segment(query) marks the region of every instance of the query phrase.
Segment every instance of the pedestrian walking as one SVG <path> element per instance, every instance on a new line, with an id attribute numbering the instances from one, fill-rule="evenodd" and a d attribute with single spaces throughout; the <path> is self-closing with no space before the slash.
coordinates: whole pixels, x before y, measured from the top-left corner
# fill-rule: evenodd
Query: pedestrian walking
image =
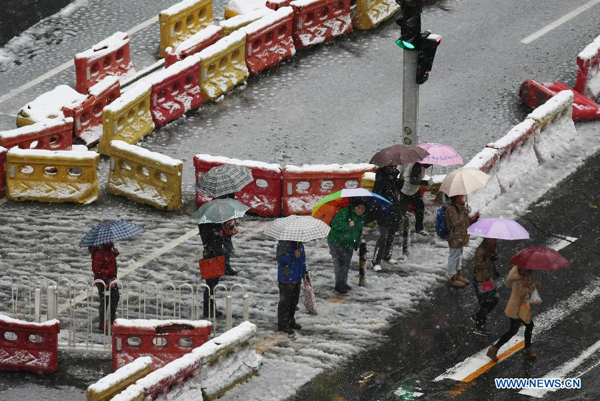
<path id="1" fill-rule="evenodd" d="M 449 232 L 448 240 L 449 252 L 446 277 L 449 281 L 449 284 L 454 287 L 461 288 L 470 282 L 467 278 L 462 275 L 461 262 L 464 247 L 468 246 L 470 237 L 467 231 L 468 227 L 478 219 L 479 215 L 478 213 L 471 218 L 469 215 L 470 210 L 467 206 L 466 201 L 466 196 L 462 195 L 451 196 L 449 202 L 446 206 L 446 221 Z"/>
<path id="2" fill-rule="evenodd" d="M 398 228 L 403 215 L 401 211 L 400 200 L 400 191 L 404 183 L 400 176 L 400 172 L 395 165 L 389 165 L 377 169 L 373 193 L 380 195 L 392 202 L 392 205 L 387 213 L 378 213 L 376 218 L 378 226 L 379 236 L 375 248 L 372 263 L 373 271 L 381 271 L 381 261 L 383 260 L 394 264 L 398 262 L 392 258 L 394 236 Z"/>
<path id="3" fill-rule="evenodd" d="M 424 203 L 421 194 L 419 190 L 421 185 L 428 185 L 432 182 L 424 180 L 426 169 L 432 165 L 415 162 L 407 165 L 404 174 L 405 179 L 400 192 L 400 205 L 401 215 L 404 216 L 407 212 L 409 203 L 412 203 L 415 209 L 415 216 L 416 220 L 415 227 L 415 232 L 420 235 L 425 236 L 429 235 L 424 229 L 423 225 L 424 215 Z"/>
<path id="4" fill-rule="evenodd" d="M 497 292 L 497 285 L 495 280 L 499 277 L 499 273 L 497 269 L 498 249 L 498 240 L 494 238 L 485 238 L 478 247 L 475 254 L 474 261 L 474 275 L 473 283 L 479 306 L 479 311 L 471 316 L 475 323 L 474 333 L 483 336 L 488 336 L 489 334 L 486 329 L 487 316 L 494 308 L 497 304 L 499 300 Z"/>
<path id="5" fill-rule="evenodd" d="M 231 267 L 230 259 L 234 249 L 232 238 L 233 235 L 237 234 L 238 230 L 238 225 L 237 220 L 233 220 L 233 223 L 230 223 L 228 229 L 227 227 L 227 232 L 236 233 L 231 235 L 227 235 L 224 237 L 225 259 L 225 275 L 232 276 L 237 275 L 237 271 Z M 230 193 L 214 198 L 217 199 L 235 199 L 235 193 Z"/>
<path id="6" fill-rule="evenodd" d="M 335 289 L 338 293 L 345 294 L 352 288 L 347 283 L 347 279 L 353 251 L 359 249 L 361 242 L 362 230 L 364 223 L 364 215 L 366 208 L 366 202 L 361 198 L 352 198 L 348 207 L 341 208 L 336 214 L 332 220 L 331 225 L 331 230 L 328 236 L 328 243 L 334 266 L 335 282 Z"/>
<path id="7" fill-rule="evenodd" d="M 531 349 L 532 333 L 534 326 L 531 310 L 529 303 L 529 296 L 541 283 L 539 279 L 532 282 L 532 270 L 527 270 L 514 266 L 509 273 L 507 280 L 505 284 L 506 288 L 511 288 L 511 294 L 504 312 L 510 321 L 510 326 L 508 331 L 502 335 L 498 341 L 488 349 L 486 355 L 494 361 L 498 361 L 497 354 L 500 348 L 510 340 L 519 330 L 521 324 L 525 324 L 525 348 L 523 352 L 523 357 L 527 359 L 535 359 L 536 355 Z"/>
<path id="8" fill-rule="evenodd" d="M 116 258 L 119 254 L 113 243 L 107 243 L 96 246 L 89 246 L 88 249 L 91 254 L 92 262 L 92 269 L 94 276 L 94 280 L 102 280 L 102 283 L 98 282 L 95 285 L 98 290 L 100 300 L 99 311 L 99 328 L 105 330 L 105 325 L 109 320 L 111 325 L 116 318 L 116 314 L 119 300 L 119 291 L 117 283 L 113 283 L 117 277 L 117 263 Z M 110 288 L 110 306 L 105 303 L 105 291 Z M 109 310 L 109 314 L 110 319 L 106 319 L 106 311 Z"/>
<path id="9" fill-rule="evenodd" d="M 305 250 L 302 242 L 288 241 L 279 241 L 277 246 L 276 255 L 278 267 L 278 276 L 279 298 L 277 318 L 278 318 L 278 331 L 293 335 L 294 330 L 300 330 L 301 326 L 295 322 L 295 314 L 299 299 L 301 283 L 302 279 L 307 275 Z"/>

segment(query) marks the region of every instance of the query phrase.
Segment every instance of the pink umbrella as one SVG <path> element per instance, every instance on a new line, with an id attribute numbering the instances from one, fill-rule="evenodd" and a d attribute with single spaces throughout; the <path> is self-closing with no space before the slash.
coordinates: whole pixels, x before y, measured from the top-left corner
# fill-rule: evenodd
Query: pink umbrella
<path id="1" fill-rule="evenodd" d="M 537 270 L 554 271 L 570 265 L 570 263 L 556 251 L 550 248 L 538 247 L 530 247 L 522 250 L 512 257 L 508 262 L 525 270 Z"/>
<path id="2" fill-rule="evenodd" d="M 506 240 L 516 240 L 529 239 L 530 237 L 526 229 L 514 220 L 499 218 L 489 218 L 485 219 L 481 219 L 470 226 L 467 230 L 467 233 L 487 238 L 492 238 Z"/>
<path id="3" fill-rule="evenodd" d="M 460 154 L 455 150 L 449 146 L 438 143 L 423 143 L 415 145 L 429 152 L 429 155 L 419 162 L 422 164 L 428 164 L 442 166 L 448 166 L 462 164 L 463 160 Z"/>

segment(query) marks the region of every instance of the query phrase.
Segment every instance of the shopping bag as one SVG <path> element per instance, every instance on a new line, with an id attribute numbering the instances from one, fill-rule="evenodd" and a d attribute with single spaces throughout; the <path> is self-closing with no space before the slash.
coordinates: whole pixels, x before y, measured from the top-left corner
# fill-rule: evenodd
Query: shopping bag
<path id="1" fill-rule="evenodd" d="M 537 288 L 534 287 L 534 291 L 530 294 L 529 304 L 532 305 L 537 305 L 542 303 L 542 300 L 537 289 Z"/>
<path id="2" fill-rule="evenodd" d="M 200 271 L 202 279 L 212 279 L 220 277 L 225 274 L 225 256 L 221 255 L 216 257 L 204 259 L 200 259 L 199 262 Z"/>
<path id="3" fill-rule="evenodd" d="M 315 315 L 317 314 L 316 303 L 316 299 L 313 288 L 309 280 L 307 275 L 304 275 L 303 280 L 304 302 L 306 308 L 309 313 Z"/>
<path id="4" fill-rule="evenodd" d="M 479 289 L 479 291 L 483 293 L 491 291 L 495 289 L 495 284 L 493 279 L 489 279 L 489 280 L 482 282 L 478 283 Z"/>

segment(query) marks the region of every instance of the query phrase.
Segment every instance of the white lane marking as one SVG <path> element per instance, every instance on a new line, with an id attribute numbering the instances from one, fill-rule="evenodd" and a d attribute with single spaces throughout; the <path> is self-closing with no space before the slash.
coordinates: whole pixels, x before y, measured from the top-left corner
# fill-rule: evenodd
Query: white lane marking
<path id="1" fill-rule="evenodd" d="M 196 228 L 191 230 L 167 244 L 144 257 L 138 261 L 134 262 L 124 269 L 118 269 L 118 278 L 121 279 L 134 271 L 167 252 L 178 246 L 198 234 L 198 229 Z M 74 305 L 87 299 L 87 294 L 83 293 L 59 306 L 58 311 L 59 314 L 69 309 Z"/>
<path id="2" fill-rule="evenodd" d="M 589 9 L 594 6 L 600 3 L 600 0 L 592 0 L 587 3 L 570 12 L 564 16 L 546 26 L 520 41 L 522 44 L 528 44 L 539 38 L 554 29 Z"/>
<path id="3" fill-rule="evenodd" d="M 544 378 L 565 378 L 567 374 L 568 374 L 574 370 L 600 349 L 600 341 L 598 341 L 588 348 L 580 355 L 564 364 L 560 367 L 548 373 Z M 519 393 L 522 394 L 537 398 L 542 398 L 549 392 L 557 391 L 557 388 L 528 388 L 520 391 Z"/>
<path id="4" fill-rule="evenodd" d="M 72 59 L 47 72 L 21 86 L 10 91 L 4 95 L 0 96 L 0 104 L 11 98 L 36 85 L 54 76 L 72 66 L 75 66 Z M 130 35 L 134 35 L 133 34 L 158 21 L 158 16 L 154 16 L 148 20 L 139 24 L 126 32 Z"/>
<path id="5" fill-rule="evenodd" d="M 580 291 L 570 297 L 565 301 L 559 303 L 552 309 L 535 318 L 535 330 L 536 334 L 549 329 L 566 316 L 600 295 L 600 288 L 596 288 L 600 285 L 600 280 L 596 280 L 593 284 L 589 285 Z M 459 363 L 434 379 L 436 381 L 447 379 L 462 381 L 485 366 L 490 363 L 490 359 L 486 356 L 487 347 L 472 356 Z M 564 236 L 565 239 L 550 239 L 546 246 L 558 251 L 577 240 L 577 238 Z M 524 340 L 523 336 L 520 334 L 514 336 L 501 350 L 511 349 L 515 345 Z"/>

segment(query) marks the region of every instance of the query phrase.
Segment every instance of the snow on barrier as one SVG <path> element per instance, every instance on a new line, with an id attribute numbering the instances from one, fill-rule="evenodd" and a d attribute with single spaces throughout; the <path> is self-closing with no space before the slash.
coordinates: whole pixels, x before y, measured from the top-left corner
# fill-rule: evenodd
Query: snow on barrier
<path id="1" fill-rule="evenodd" d="M 74 121 L 73 128 L 73 132 L 76 137 L 80 139 L 89 147 L 95 145 L 100 139 L 102 135 L 103 109 L 110 104 L 120 96 L 120 83 L 117 77 L 110 76 L 105 78 L 95 85 L 90 88 L 87 97 L 76 103 L 63 107 L 62 110 L 66 117 L 72 117 Z"/>
<path id="2" fill-rule="evenodd" d="M 352 24 L 351 17 L 350 0 L 297 0 L 290 3 L 294 10 L 294 29 L 293 36 L 295 45 L 297 49 L 304 49 L 312 46 L 316 44 L 328 42 L 338 36 L 348 34 L 352 32 Z"/>
<path id="3" fill-rule="evenodd" d="M 208 26 L 213 22 L 212 0 L 184 0 L 159 13 L 160 35 L 160 42 L 159 57 L 163 57 L 165 50 L 169 47 L 177 48 L 178 45 L 187 39 Z"/>
<path id="4" fill-rule="evenodd" d="M 199 108 L 202 102 L 202 96 L 199 84 L 200 60 L 197 55 L 193 55 L 162 70 L 148 78 L 152 86 L 151 93 L 151 104 L 150 109 L 153 120 L 156 125 L 160 127 L 183 116 L 187 111 Z"/>
<path id="5" fill-rule="evenodd" d="M 176 210 L 180 208 L 182 200 L 182 176 L 183 162 L 158 153 L 116 140 L 111 142 L 111 160 L 108 184 L 108 191 L 113 194 L 124 196 L 134 201 L 151 205 L 159 209 L 170 210 Z"/>
<path id="6" fill-rule="evenodd" d="M 251 13 L 257 10 L 266 8 L 265 5 L 265 0 L 230 0 L 227 4 L 224 13 L 224 18 L 229 19 L 233 18 L 237 16 Z"/>
<path id="7" fill-rule="evenodd" d="M 467 168 L 476 168 L 489 174 L 489 179 L 485 186 L 478 190 L 468 196 L 468 202 L 472 212 L 475 213 L 484 209 L 488 204 L 501 195 L 502 191 L 498 178 L 498 169 L 499 153 L 497 149 L 486 147 L 472 158 L 464 167 Z M 510 170 L 511 164 L 507 162 L 507 168 Z M 531 156 L 535 158 L 534 154 Z"/>
<path id="8" fill-rule="evenodd" d="M 277 164 L 271 164 L 255 161 L 234 159 L 223 157 L 212 156 L 207 154 L 198 154 L 194 156 L 194 164 L 197 182 L 202 174 L 219 165 L 228 164 L 243 166 L 251 170 L 254 181 L 246 186 L 240 191 L 236 193 L 236 199 L 241 202 L 250 207 L 249 212 L 265 217 L 272 217 L 279 216 L 281 209 L 282 187 L 282 175 L 280 166 Z M 198 192 L 196 194 L 196 203 L 199 206 L 213 198 L 209 195 Z"/>
<path id="9" fill-rule="evenodd" d="M 305 165 L 301 167 L 289 165 L 284 168 L 282 173 L 283 179 L 282 214 L 286 216 L 294 214 L 310 214 L 314 206 L 322 197 L 345 188 L 358 188 L 364 173 L 375 171 L 376 166 L 369 164 L 332 164 L 330 165 Z"/>
<path id="10" fill-rule="evenodd" d="M 216 25 L 209 25 L 184 41 L 175 48 L 169 46 L 165 51 L 164 60 L 165 58 L 165 68 L 167 68 L 178 61 L 182 60 L 201 51 L 207 47 L 215 43 L 223 37 L 222 28 Z"/>
<path id="11" fill-rule="evenodd" d="M 265 70 L 276 66 L 285 60 L 292 57 L 296 52 L 292 36 L 293 24 L 293 9 L 290 7 L 284 7 L 250 24 L 242 29 L 246 34 L 246 64 L 251 75 L 256 75 Z"/>
<path id="12" fill-rule="evenodd" d="M 7 149 L 1 146 L 0 147 L 0 198 L 3 198 L 5 196 L 6 176 L 6 155 Z"/>
<path id="13" fill-rule="evenodd" d="M 273 10 L 266 8 L 261 8 L 246 14 L 242 14 L 226 20 L 220 21 L 219 25 L 222 29 L 223 35 L 226 36 L 260 19 L 266 15 L 273 13 Z"/>
<path id="14" fill-rule="evenodd" d="M 585 47 L 583 51 L 579 53 L 577 58 L 578 72 L 577 81 L 574 89 L 579 92 L 592 99 L 596 99 L 600 97 L 600 35 L 592 43 Z"/>
<path id="15" fill-rule="evenodd" d="M 150 111 L 150 106 L 151 84 L 145 80 L 140 80 L 122 96 L 103 109 L 103 133 L 98 148 L 103 155 L 110 155 L 110 142 L 113 140 L 121 140 L 130 144 L 135 144 L 145 136 L 151 133 L 155 127 Z"/>
<path id="16" fill-rule="evenodd" d="M 33 150 L 25 150 L 14 148 L 8 151 L 6 163 L 7 172 L 6 179 L 7 196 L 12 200 L 22 201 L 31 200 L 46 202 L 67 202 L 90 203 L 98 197 L 98 181 L 97 170 L 99 162 L 99 156 L 96 152 Z"/>
<path id="17" fill-rule="evenodd" d="M 72 148 L 72 136 L 73 118 L 64 118 L 59 120 L 48 120 L 8 131 L 0 132 L 0 146 L 7 148 L 17 147 L 23 149 L 69 150 Z"/>
<path id="18" fill-rule="evenodd" d="M 202 394 L 205 400 L 214 400 L 239 383 L 243 382 L 258 372 L 262 358 L 257 354 L 255 349 L 256 325 L 249 322 L 244 322 L 239 325 L 199 347 L 192 351 L 194 355 L 200 357 L 202 367 L 201 378 Z"/>
<path id="19" fill-rule="evenodd" d="M 151 373 L 153 369 L 151 357 L 140 357 L 101 379 L 97 382 L 89 386 L 86 392 L 87 401 L 101 401 L 113 399 L 113 397 L 140 379 Z"/>
<path id="20" fill-rule="evenodd" d="M 130 53 L 130 39 L 127 33 L 117 32 L 116 33 L 93 46 L 92 48 L 81 53 L 76 54 L 74 59 L 76 74 L 76 90 L 81 93 L 86 94 L 89 88 L 103 80 L 106 76 L 113 75 L 119 76 L 131 74 L 133 69 Z"/>
<path id="21" fill-rule="evenodd" d="M 64 118 L 63 107 L 68 107 L 85 100 L 86 96 L 78 92 L 66 85 L 60 85 L 50 91 L 46 92 L 27 104 L 18 112 L 16 121 L 17 127 L 22 127 L 28 125 L 49 120 L 60 120 Z"/>
<path id="22" fill-rule="evenodd" d="M 392 17 L 400 8 L 396 1 L 392 0 L 357 0 L 355 13 L 352 19 L 353 27 L 360 30 L 368 30 L 376 28 L 381 23 Z"/>
<path id="23" fill-rule="evenodd" d="M 114 371 L 139 357 L 144 356 L 151 356 L 154 369 L 158 369 L 170 362 L 190 352 L 195 348 L 207 342 L 211 331 L 211 322 L 203 320 L 148 320 L 142 319 L 136 320 L 116 319 L 112 329 L 112 362 Z"/>
<path id="24" fill-rule="evenodd" d="M 201 70 L 200 85 L 204 101 L 210 101 L 215 99 L 231 90 L 236 86 L 246 81 L 249 75 L 245 60 L 245 54 L 246 34 L 240 31 L 236 31 L 220 40 L 199 53 L 201 61 Z"/>
<path id="25" fill-rule="evenodd" d="M 0 314 L 0 370 L 9 371 L 27 371 L 39 374 L 55 373 L 58 369 L 58 334 L 60 330 L 60 322 L 55 319 L 40 323 L 35 323 L 14 319 Z"/>
<path id="26" fill-rule="evenodd" d="M 548 160 L 569 147 L 577 134 L 572 117 L 572 110 L 574 97 L 573 92 L 569 91 L 562 91 L 547 102 L 530 113 L 527 118 L 535 121 L 536 128 L 534 146 L 538 161 L 542 163 Z"/>

